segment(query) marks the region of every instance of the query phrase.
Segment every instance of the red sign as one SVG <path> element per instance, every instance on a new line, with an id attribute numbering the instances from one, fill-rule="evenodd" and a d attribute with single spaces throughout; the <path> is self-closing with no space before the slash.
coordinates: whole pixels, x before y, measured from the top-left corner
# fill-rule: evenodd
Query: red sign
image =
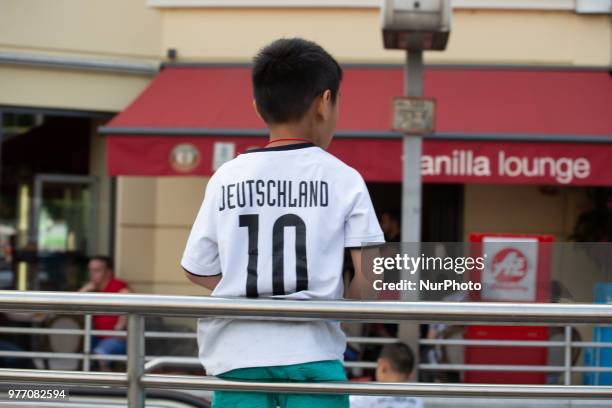
<path id="1" fill-rule="evenodd" d="M 455 141 L 425 140 L 421 162 L 423 181 L 429 183 L 531 184 L 612 186 L 612 144 L 531 142 Z M 266 142 L 264 137 L 194 137 L 108 136 L 108 166 L 110 175 L 164 176 L 169 175 L 191 175 L 210 176 L 220 163 L 250 148 L 263 146 Z M 368 182 L 401 182 L 401 163 L 402 141 L 398 139 L 350 138 L 336 138 L 328 150 L 349 165 L 357 169 Z M 216 149 L 222 145 L 223 149 Z"/>

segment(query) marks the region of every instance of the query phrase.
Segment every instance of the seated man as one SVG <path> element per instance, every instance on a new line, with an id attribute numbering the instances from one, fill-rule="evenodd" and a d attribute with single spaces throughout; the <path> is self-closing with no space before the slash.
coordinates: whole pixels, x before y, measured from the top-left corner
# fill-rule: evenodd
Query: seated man
<path id="1" fill-rule="evenodd" d="M 403 343 L 387 344 L 382 349 L 377 361 L 376 376 L 376 380 L 380 382 L 409 382 L 414 365 L 414 355 L 410 347 Z M 423 401 L 419 398 L 404 396 L 350 396 L 350 408 L 423 408 Z"/>
<path id="2" fill-rule="evenodd" d="M 89 278 L 89 282 L 82 287 L 79 292 L 130 293 L 131 291 L 125 282 L 114 277 L 113 267 L 113 263 L 111 258 L 103 256 L 95 256 L 90 259 L 88 266 Z M 104 336 L 97 336 L 92 339 L 92 353 L 99 355 L 114 355 L 126 353 L 126 337 Z M 93 330 L 114 330 L 118 331 L 125 330 L 127 321 L 126 316 L 108 315 L 94 315 L 93 320 Z M 101 360 L 99 365 L 101 370 L 106 371 L 110 371 L 110 366 L 109 361 Z"/>

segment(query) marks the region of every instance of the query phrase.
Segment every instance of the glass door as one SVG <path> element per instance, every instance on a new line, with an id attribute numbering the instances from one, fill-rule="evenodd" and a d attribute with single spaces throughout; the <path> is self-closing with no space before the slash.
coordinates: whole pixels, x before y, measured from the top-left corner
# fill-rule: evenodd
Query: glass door
<path id="1" fill-rule="evenodd" d="M 54 174 L 40 174 L 35 176 L 34 185 L 34 197 L 31 241 L 35 242 L 38 255 L 38 269 L 32 289 L 63 290 L 73 290 L 79 286 L 84 277 L 86 261 L 95 251 L 97 234 L 97 222 L 96 218 L 98 201 L 97 181 L 96 177 Z"/>

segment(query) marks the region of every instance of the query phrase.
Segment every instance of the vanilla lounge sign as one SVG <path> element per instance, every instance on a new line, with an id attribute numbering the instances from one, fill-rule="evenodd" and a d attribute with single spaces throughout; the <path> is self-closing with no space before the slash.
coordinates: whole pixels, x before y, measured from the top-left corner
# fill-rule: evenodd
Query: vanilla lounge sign
<path id="1" fill-rule="evenodd" d="M 509 183 L 558 184 L 562 185 L 583 184 L 602 184 L 602 178 L 610 178 L 609 174 L 612 173 L 612 165 L 598 151 L 598 145 L 592 145 L 557 143 L 479 143 L 449 142 L 445 145 L 441 142 L 425 143 L 421 164 L 424 181 L 435 182 L 456 182 Z M 605 170 L 603 174 L 595 174 L 595 168 Z"/>
<path id="2" fill-rule="evenodd" d="M 547 142 L 451 140 L 424 139 L 421 164 L 424 183 L 522 184 L 553 185 L 612 186 L 612 144 L 609 136 L 596 143 L 590 137 L 591 142 Z M 150 143 L 153 139 L 130 136 L 114 136 L 108 139 L 108 167 L 110 175 L 149 176 L 193 175 L 210 176 L 218 164 L 255 146 L 262 146 L 265 141 L 263 137 L 157 137 Z M 367 182 L 402 182 L 402 139 L 390 139 L 337 137 L 331 145 L 329 152 L 360 172 Z"/>
<path id="3" fill-rule="evenodd" d="M 497 176 L 515 178 L 519 177 L 546 178 L 551 178 L 560 184 L 567 184 L 577 179 L 586 179 L 590 174 L 590 162 L 585 157 L 579 157 L 575 159 L 566 157 L 554 158 L 549 156 L 533 157 L 508 155 L 503 151 L 498 152 L 496 166 L 492 164 L 492 158 L 482 155 L 475 155 L 472 150 L 453 150 L 450 155 L 423 155 L 421 162 L 423 176 L 438 176 L 442 175 L 459 176 L 492 177 L 492 169 L 497 169 Z"/>

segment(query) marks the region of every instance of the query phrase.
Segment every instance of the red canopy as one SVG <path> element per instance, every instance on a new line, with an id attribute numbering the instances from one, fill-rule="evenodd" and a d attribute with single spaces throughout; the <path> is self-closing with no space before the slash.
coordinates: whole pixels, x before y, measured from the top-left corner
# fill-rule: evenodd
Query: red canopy
<path id="1" fill-rule="evenodd" d="M 612 166 L 608 163 L 612 153 L 612 80 L 607 72 L 591 70 L 552 70 L 440 68 L 425 69 L 425 96 L 437 99 L 436 133 L 425 141 L 422 165 L 424 182 L 453 182 L 612 185 Z M 249 69 L 245 67 L 217 66 L 170 66 L 165 68 L 141 95 L 101 131 L 110 135 L 108 142 L 109 174 L 114 175 L 211 175 L 216 162 L 264 142 L 265 125 L 253 111 Z M 357 169 L 370 181 L 401 181 L 401 136 L 389 131 L 392 97 L 402 95 L 403 73 L 402 67 L 347 67 L 342 85 L 338 136 L 329 150 Z"/>

